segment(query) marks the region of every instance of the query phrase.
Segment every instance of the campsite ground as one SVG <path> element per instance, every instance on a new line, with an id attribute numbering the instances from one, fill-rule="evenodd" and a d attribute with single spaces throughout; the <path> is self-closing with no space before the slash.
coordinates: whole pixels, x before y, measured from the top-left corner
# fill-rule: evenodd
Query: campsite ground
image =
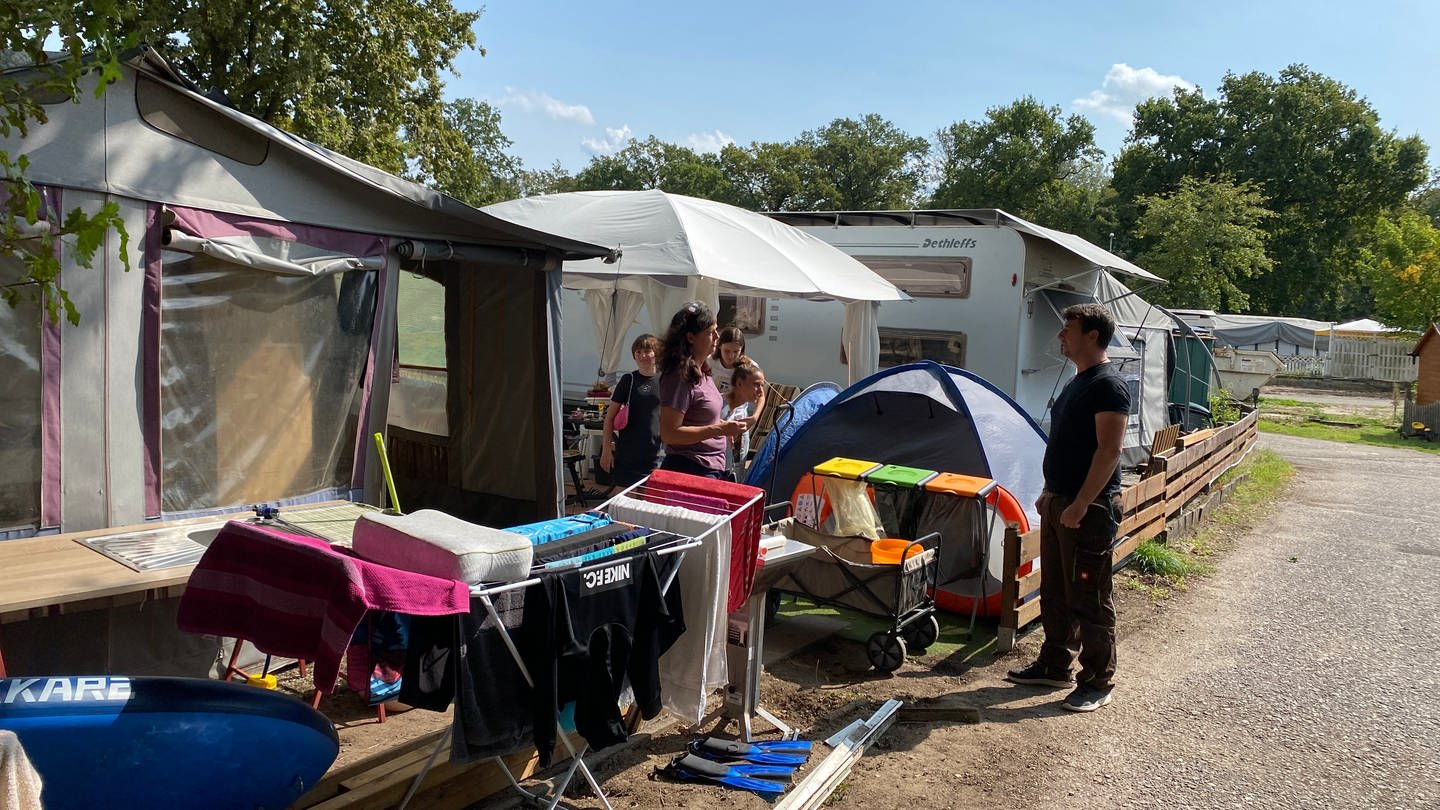
<path id="1" fill-rule="evenodd" d="M 1119 587 L 1121 678 L 1114 704 L 1090 716 L 1059 711 L 1061 693 L 1011 686 L 1002 679 L 1006 668 L 1029 661 L 1041 639 L 1034 631 L 1010 655 L 941 644 L 888 677 L 869 672 L 854 630 L 825 635 L 826 616 L 792 611 L 771 630 L 776 654 L 807 636 L 824 636 L 769 665 L 763 680 L 762 705 L 818 740 L 894 696 L 910 705 L 929 699 L 979 710 L 979 724 L 899 722 L 866 755 L 826 806 L 841 807 L 1286 807 L 1425 807 L 1440 804 L 1440 708 L 1434 662 L 1440 659 L 1440 565 L 1440 532 L 1432 513 L 1439 458 L 1417 452 L 1266 435 L 1260 441 L 1296 465 L 1297 478 L 1269 514 L 1227 529 L 1228 548 L 1212 575 L 1157 603 L 1148 591 Z M 650 774 L 694 736 L 674 727 L 657 727 L 592 760 L 614 807 L 767 807 L 752 794 L 654 780 Z M 343 695 L 332 708 L 342 723 L 342 762 L 359 758 L 445 723 L 445 716 L 414 710 L 378 726 L 362 706 L 345 706 Z M 572 807 L 600 807 L 594 796 L 578 795 L 566 802 Z M 943 640 L 960 632 L 965 622 L 953 616 Z"/>

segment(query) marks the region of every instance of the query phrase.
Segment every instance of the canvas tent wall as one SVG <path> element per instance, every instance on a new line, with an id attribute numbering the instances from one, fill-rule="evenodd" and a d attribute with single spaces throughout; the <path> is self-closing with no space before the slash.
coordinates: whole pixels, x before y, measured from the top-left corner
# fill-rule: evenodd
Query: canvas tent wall
<path id="1" fill-rule="evenodd" d="M 428 498 L 483 513 L 555 514 L 561 499 L 557 370 L 559 268 L 563 259 L 604 255 L 605 249 L 504 223 L 449 198 L 289 135 L 201 96 L 155 54 L 144 51 L 125 62 L 121 76 L 99 99 L 89 90 L 46 106 L 49 121 L 0 143 L 11 155 L 29 158 L 28 176 L 45 190 L 50 217 L 114 202 L 130 236 L 130 272 L 123 272 L 118 234 L 110 233 L 92 271 L 80 270 L 70 245 L 61 248 L 62 280 L 83 316 L 79 327 L 50 325 L 33 306 L 0 309 L 10 369 L 5 402 L 25 418 L 0 424 L 6 478 L 0 486 L 0 531 L 12 535 L 101 528 L 269 502 L 381 496 L 378 466 L 370 462 L 370 433 L 385 430 L 391 404 L 397 288 L 402 269 L 424 274 L 444 285 L 449 376 L 446 435 L 431 435 Z M 17 260 L 6 259 L 0 271 L 15 279 Z"/>

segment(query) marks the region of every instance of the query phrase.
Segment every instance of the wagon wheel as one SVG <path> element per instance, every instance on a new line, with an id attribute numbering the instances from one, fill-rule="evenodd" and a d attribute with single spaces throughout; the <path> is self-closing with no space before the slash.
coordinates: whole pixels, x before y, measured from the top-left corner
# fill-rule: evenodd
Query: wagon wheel
<path id="1" fill-rule="evenodd" d="M 888 673 L 895 671 L 903 664 L 907 654 L 906 644 L 903 638 L 891 631 L 874 633 L 868 640 L 866 651 L 869 661 L 878 671 Z"/>
<path id="2" fill-rule="evenodd" d="M 907 625 L 901 630 L 901 634 L 909 650 L 913 650 L 916 655 L 923 654 L 927 648 L 937 640 L 940 631 L 937 619 L 932 613 Z"/>

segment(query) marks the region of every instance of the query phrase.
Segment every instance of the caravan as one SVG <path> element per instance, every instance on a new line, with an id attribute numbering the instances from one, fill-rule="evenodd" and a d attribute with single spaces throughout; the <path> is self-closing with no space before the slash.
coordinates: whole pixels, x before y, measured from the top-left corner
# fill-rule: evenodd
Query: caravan
<path id="1" fill-rule="evenodd" d="M 1058 351 L 1059 311 L 1070 304 L 1096 299 L 1110 307 L 1121 327 L 1109 351 L 1132 387 L 1134 406 L 1126 441 L 1127 463 L 1145 457 L 1154 432 L 1169 423 L 1167 374 L 1171 321 L 1117 280 L 1119 274 L 1149 286 L 1163 281 L 1137 266 L 1074 235 L 1048 229 L 993 209 L 940 211 L 776 213 L 770 215 L 842 249 L 909 294 L 914 300 L 878 304 L 879 369 L 928 359 L 975 373 L 1015 400 L 1042 428 L 1048 426 L 1050 403 L 1073 372 Z M 721 322 L 739 324 L 748 334 L 748 349 L 773 381 L 803 386 L 820 380 L 854 383 L 878 369 L 849 366 L 842 350 L 843 308 L 835 303 L 741 296 L 721 296 Z M 568 339 L 562 367 L 568 396 L 594 380 L 595 352 Z M 584 317 L 583 300 L 566 292 L 565 316 Z"/>

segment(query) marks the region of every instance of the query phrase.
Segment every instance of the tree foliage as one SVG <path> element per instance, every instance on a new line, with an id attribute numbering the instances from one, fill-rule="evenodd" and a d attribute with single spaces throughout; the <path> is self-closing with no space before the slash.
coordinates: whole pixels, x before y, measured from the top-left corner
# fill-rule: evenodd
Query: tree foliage
<path id="1" fill-rule="evenodd" d="M 806 191 L 795 201 L 806 208 L 825 208 L 841 210 L 904 209 L 918 205 L 929 152 L 929 143 L 923 138 L 911 136 L 873 112 L 858 119 L 837 119 L 818 129 L 802 133 L 796 140 L 797 155 L 808 155 L 814 166 L 806 171 Z"/>
<path id="2" fill-rule="evenodd" d="M 1263 222 L 1272 215 L 1262 205 L 1261 194 L 1252 186 L 1235 184 L 1227 180 L 1207 181 L 1182 177 L 1179 189 L 1171 194 L 1140 198 L 1143 212 L 1134 232 L 1142 249 L 1138 262 L 1170 282 L 1150 293 L 1159 304 L 1243 313 L 1250 302 L 1241 284 L 1269 272 L 1273 264 L 1265 252 Z"/>
<path id="3" fill-rule="evenodd" d="M 446 104 L 442 114 L 443 126 L 436 136 L 439 148 L 421 155 L 415 179 L 466 203 L 478 207 L 520 196 L 525 180 L 522 162 L 508 151 L 514 143 L 502 133 L 500 112 L 487 102 L 466 98 Z"/>
<path id="4" fill-rule="evenodd" d="M 661 141 L 652 135 L 643 141 L 632 138 L 625 147 L 614 154 L 595 156 L 589 165 L 574 176 L 574 187 L 578 190 L 601 190 L 616 189 L 635 190 L 658 189 L 673 193 L 709 199 L 724 199 L 728 194 L 728 182 L 723 173 L 717 156 L 697 152 L 690 148 Z"/>
<path id="5" fill-rule="evenodd" d="M 127 13 L 126 28 L 152 45 L 206 91 L 221 93 L 237 109 L 353 158 L 399 175 L 414 161 L 438 166 L 455 143 L 445 124 L 442 73 L 454 71 L 454 58 L 476 42 L 472 27 L 481 13 L 457 11 L 450 0 L 354 0 L 345 4 L 317 0 L 136 0 Z"/>
<path id="6" fill-rule="evenodd" d="M 1375 222 L 1373 238 L 1361 253 L 1361 263 L 1374 295 L 1375 315 L 1389 326 L 1420 331 L 1433 322 L 1440 321 L 1440 232 L 1426 215 L 1410 209 L 1401 209 L 1394 213 L 1380 216 Z"/>
<path id="7" fill-rule="evenodd" d="M 1046 107 L 1029 95 L 1003 107 L 994 107 L 986 111 L 986 120 L 954 123 L 936 133 L 939 178 L 931 205 L 941 208 L 996 208 L 1061 229 L 1066 225 L 1052 221 L 1057 212 L 1080 210 L 1098 200 L 1100 187 L 1082 182 L 1081 172 L 1092 171 L 1104 155 L 1094 142 L 1094 125 L 1076 114 L 1062 120 L 1059 106 Z"/>
<path id="8" fill-rule="evenodd" d="M 83 82 L 92 81 L 97 98 L 119 74 L 119 56 L 125 43 L 114 31 L 119 12 L 116 0 L 92 0 L 84 4 L 38 0 L 29 4 L 0 4 L 0 29 L 8 68 L 18 68 L 0 74 L 0 137 L 27 136 L 31 125 L 48 121 L 42 99 L 81 99 Z M 7 279 L 0 295 L 12 307 L 27 299 L 41 304 L 52 322 L 57 321 L 62 308 L 70 324 L 79 324 L 80 314 L 59 282 L 60 264 L 58 247 L 62 241 L 78 266 L 90 267 L 110 228 L 115 228 L 120 238 L 119 253 L 128 270 L 128 237 L 114 203 L 107 203 L 91 214 L 80 209 L 64 212 L 48 209 L 39 190 L 27 179 L 28 158 L 0 149 L 0 257 L 19 257 L 22 269 L 17 280 Z M 62 50 L 57 54 L 45 52 L 46 38 L 55 35 Z"/>
<path id="9" fill-rule="evenodd" d="M 1134 131 L 1116 162 L 1114 176 L 1119 224 L 1126 235 L 1142 213 L 1140 199 L 1175 192 L 1184 177 L 1213 181 L 1226 177 L 1256 186 L 1266 207 L 1275 214 L 1264 226 L 1275 271 L 1239 282 L 1258 311 L 1334 319 L 1360 314 L 1368 302 L 1355 274 L 1356 239 L 1382 211 L 1399 204 L 1423 182 L 1427 148 L 1418 137 L 1400 138 L 1380 128 L 1376 112 L 1350 88 L 1298 64 L 1273 77 L 1261 73 L 1227 74 L 1216 99 L 1207 99 L 1200 90 L 1177 89 L 1172 98 L 1151 99 L 1137 106 Z"/>

